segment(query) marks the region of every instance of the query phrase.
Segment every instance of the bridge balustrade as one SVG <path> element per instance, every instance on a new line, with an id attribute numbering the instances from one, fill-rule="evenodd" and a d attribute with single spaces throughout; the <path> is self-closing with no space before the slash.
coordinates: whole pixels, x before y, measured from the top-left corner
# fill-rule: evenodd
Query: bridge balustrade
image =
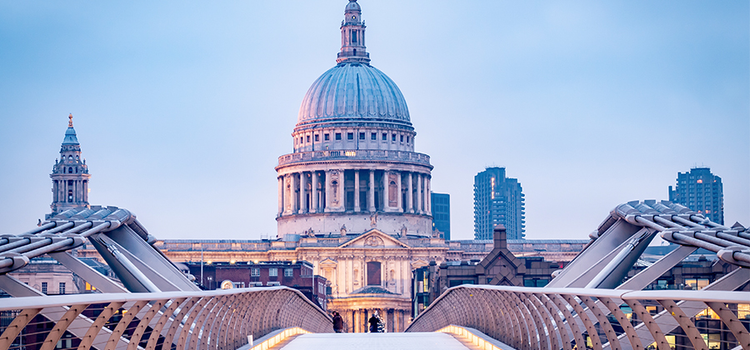
<path id="1" fill-rule="evenodd" d="M 58 296 L 12 298 L 0 299 L 0 350 L 14 349 L 25 350 L 37 349 L 46 350 L 66 348 L 110 350 L 165 349 L 215 350 L 236 349 L 248 344 L 250 337 L 257 339 L 277 329 L 299 327 L 309 332 L 333 332 L 331 318 L 298 291 L 287 287 L 255 288 L 186 292 L 77 294 Z"/>
<path id="2" fill-rule="evenodd" d="M 448 289 L 413 321 L 406 332 L 433 332 L 450 325 L 454 325 L 473 328 L 516 349 L 660 349 L 750 349 L 750 296 L 746 292 L 666 290 L 654 291 L 634 291 L 582 288 L 533 288 L 521 287 L 463 285 Z M 655 317 L 660 313 L 666 313 L 667 317 Z"/>

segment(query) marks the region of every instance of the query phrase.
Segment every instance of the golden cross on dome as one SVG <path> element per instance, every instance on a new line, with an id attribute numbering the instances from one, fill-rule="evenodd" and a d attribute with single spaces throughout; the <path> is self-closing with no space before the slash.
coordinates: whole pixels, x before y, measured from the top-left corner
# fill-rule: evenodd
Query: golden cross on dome
<path id="1" fill-rule="evenodd" d="M 69 122 L 68 126 L 71 127 L 73 127 L 73 123 L 72 121 L 73 117 L 71 112 L 69 115 Z"/>

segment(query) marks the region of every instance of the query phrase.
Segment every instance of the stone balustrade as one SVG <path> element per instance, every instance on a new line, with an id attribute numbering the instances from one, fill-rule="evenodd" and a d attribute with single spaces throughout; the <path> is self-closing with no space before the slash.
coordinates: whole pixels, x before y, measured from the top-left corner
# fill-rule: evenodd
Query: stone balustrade
<path id="1" fill-rule="evenodd" d="M 279 157 L 278 165 L 283 166 L 301 162 L 337 160 L 370 161 L 391 161 L 413 163 L 421 165 L 430 166 L 430 156 L 425 154 L 415 152 L 392 150 L 325 150 L 323 151 L 300 152 L 283 155 Z"/>

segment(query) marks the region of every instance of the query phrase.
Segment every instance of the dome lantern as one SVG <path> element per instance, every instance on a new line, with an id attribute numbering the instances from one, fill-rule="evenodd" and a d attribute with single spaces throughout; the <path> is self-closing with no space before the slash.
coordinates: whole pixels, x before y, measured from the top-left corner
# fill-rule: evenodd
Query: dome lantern
<path id="1" fill-rule="evenodd" d="M 365 42 L 365 23 L 361 19 L 361 9 L 356 0 L 350 0 L 345 9 L 344 18 L 341 25 L 341 36 L 342 46 L 340 51 L 337 55 L 337 63 L 348 62 L 359 62 L 369 64 L 370 60 L 369 55 L 366 51 Z"/>

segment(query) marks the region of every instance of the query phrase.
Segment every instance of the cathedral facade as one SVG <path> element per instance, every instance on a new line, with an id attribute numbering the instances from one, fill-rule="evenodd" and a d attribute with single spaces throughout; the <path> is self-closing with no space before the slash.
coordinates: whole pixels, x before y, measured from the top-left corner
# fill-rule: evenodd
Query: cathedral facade
<path id="1" fill-rule="evenodd" d="M 315 273 L 324 276 L 330 283 L 329 308 L 339 312 L 350 326 L 351 331 L 364 331 L 367 317 L 377 311 L 392 332 L 404 330 L 411 310 L 412 270 L 436 260 L 442 261 L 448 249 L 443 240 L 432 242 L 431 189 L 430 183 L 432 166 L 428 155 L 415 152 L 415 133 L 405 99 L 397 85 L 384 73 L 371 65 L 369 54 L 366 49 L 365 24 L 361 17 L 361 8 L 356 0 L 350 0 L 346 6 L 340 28 L 341 48 L 337 55 L 336 65 L 321 75 L 311 86 L 304 97 L 292 135 L 293 153 L 280 156 L 276 169 L 278 182 L 277 240 L 296 245 L 293 258 L 313 262 Z"/>

